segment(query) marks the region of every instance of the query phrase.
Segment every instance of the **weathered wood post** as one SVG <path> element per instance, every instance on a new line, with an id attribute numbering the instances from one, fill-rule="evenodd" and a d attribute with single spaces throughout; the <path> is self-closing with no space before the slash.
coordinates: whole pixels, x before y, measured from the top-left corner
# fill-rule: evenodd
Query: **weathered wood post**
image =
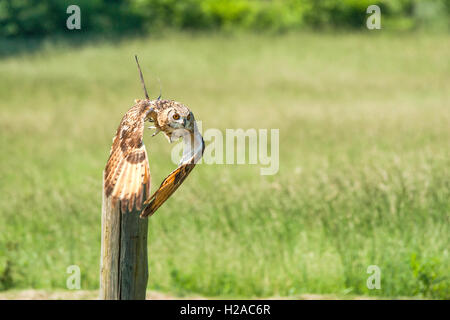
<path id="1" fill-rule="evenodd" d="M 103 189 L 101 247 L 100 278 L 100 299 L 113 300 L 145 300 L 148 275 L 147 240 L 148 220 L 139 218 L 140 212 L 134 210 L 131 212 L 121 212 L 120 203 L 113 205 L 112 199 L 107 197 Z"/>

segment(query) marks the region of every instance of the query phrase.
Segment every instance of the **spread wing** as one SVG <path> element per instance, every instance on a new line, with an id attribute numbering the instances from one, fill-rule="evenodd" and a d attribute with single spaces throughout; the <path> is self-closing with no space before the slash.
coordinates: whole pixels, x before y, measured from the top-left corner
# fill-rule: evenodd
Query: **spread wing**
<path id="1" fill-rule="evenodd" d="M 177 169 L 170 173 L 168 177 L 164 180 L 159 188 L 145 203 L 147 206 L 141 214 L 142 218 L 150 216 L 171 196 L 182 183 L 193 169 L 196 164 L 187 164 L 179 167 Z"/>
<path id="2" fill-rule="evenodd" d="M 144 121 L 147 116 L 152 110 L 151 105 L 143 101 L 137 101 L 137 104 L 130 108 L 122 119 L 115 135 L 111 149 L 109 158 L 104 171 L 104 192 L 107 197 L 112 197 L 114 205 L 120 202 L 122 212 L 131 212 L 134 207 L 138 210 L 142 210 L 143 201 L 148 198 L 150 189 L 150 173 L 146 150 L 143 143 Z"/>
<path id="3" fill-rule="evenodd" d="M 184 138 L 184 146 L 183 157 L 178 168 L 170 173 L 161 184 L 159 188 L 149 199 L 145 201 L 144 205 L 146 205 L 140 216 L 143 218 L 153 215 L 158 208 L 171 196 L 184 181 L 193 169 L 203 153 L 205 147 L 204 142 L 202 137 L 196 128 L 194 135 L 190 138 Z"/>

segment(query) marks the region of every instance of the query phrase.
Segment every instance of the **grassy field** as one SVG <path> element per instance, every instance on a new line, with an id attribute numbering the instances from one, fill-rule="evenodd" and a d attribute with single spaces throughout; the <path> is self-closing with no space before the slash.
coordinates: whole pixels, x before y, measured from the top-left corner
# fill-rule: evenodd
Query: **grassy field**
<path id="1" fill-rule="evenodd" d="M 358 34 L 289 34 L 281 36 L 235 35 L 190 35 L 170 34 L 164 37 L 93 43 L 80 46 L 51 45 L 0 58 L 0 290 L 26 288 L 65 289 L 68 265 L 81 266 L 83 290 L 97 289 L 99 280 L 101 188 L 102 171 L 107 159 L 112 137 L 123 114 L 136 98 L 143 97 L 133 56 L 138 53 L 151 96 L 159 94 L 158 76 L 161 80 L 164 98 L 174 99 L 189 105 L 204 128 L 280 128 L 280 171 L 274 176 L 260 176 L 260 165 L 199 165 L 185 183 L 149 222 L 149 288 L 156 291 L 217 297 L 261 297 L 311 294 L 358 295 L 388 297 L 407 296 L 450 299 L 449 226 L 450 194 L 450 43 L 448 35 L 362 33 Z M 152 138 L 149 130 L 145 137 L 150 159 L 153 191 L 174 166 L 170 160 L 171 147 L 162 136 Z M 369 290 L 366 285 L 370 264 L 381 268 L 381 290 Z"/>

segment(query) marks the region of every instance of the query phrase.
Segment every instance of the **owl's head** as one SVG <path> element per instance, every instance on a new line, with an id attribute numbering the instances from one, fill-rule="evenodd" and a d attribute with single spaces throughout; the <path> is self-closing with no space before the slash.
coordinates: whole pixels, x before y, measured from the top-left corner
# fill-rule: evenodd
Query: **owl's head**
<path id="1" fill-rule="evenodd" d="M 171 143 L 179 138 L 188 135 L 192 135 L 196 129 L 195 119 L 193 114 L 188 107 L 178 102 L 170 100 L 158 100 L 154 101 L 156 113 L 155 123 L 155 127 L 164 133 Z"/>
<path id="2" fill-rule="evenodd" d="M 167 125 L 174 129 L 184 129 L 192 131 L 193 129 L 193 115 L 191 111 L 185 106 L 179 103 L 173 102 L 173 106 L 169 107 L 167 113 Z"/>

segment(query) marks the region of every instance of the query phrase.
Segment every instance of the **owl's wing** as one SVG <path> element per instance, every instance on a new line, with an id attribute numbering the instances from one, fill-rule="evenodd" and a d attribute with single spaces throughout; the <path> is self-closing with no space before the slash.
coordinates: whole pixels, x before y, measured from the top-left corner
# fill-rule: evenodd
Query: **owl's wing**
<path id="1" fill-rule="evenodd" d="M 150 186 L 150 173 L 146 150 L 143 143 L 144 121 L 145 119 L 153 109 L 147 101 L 143 100 L 137 102 L 134 106 L 129 109 L 122 119 L 115 135 L 111 149 L 109 158 L 105 168 L 103 181 L 104 185 L 104 192 L 107 197 L 112 197 L 114 205 L 120 202 L 122 212 L 131 212 L 135 206 L 136 210 L 141 210 L 143 202 L 149 196 Z"/>
<path id="2" fill-rule="evenodd" d="M 190 137 L 193 139 L 183 138 L 184 144 L 183 157 L 177 169 L 173 171 L 164 179 L 159 188 L 149 199 L 144 202 L 145 208 L 139 217 L 144 218 L 153 215 L 158 208 L 171 196 L 184 181 L 193 169 L 203 153 L 205 147 L 203 139 L 197 129 L 196 129 L 193 136 Z"/>

